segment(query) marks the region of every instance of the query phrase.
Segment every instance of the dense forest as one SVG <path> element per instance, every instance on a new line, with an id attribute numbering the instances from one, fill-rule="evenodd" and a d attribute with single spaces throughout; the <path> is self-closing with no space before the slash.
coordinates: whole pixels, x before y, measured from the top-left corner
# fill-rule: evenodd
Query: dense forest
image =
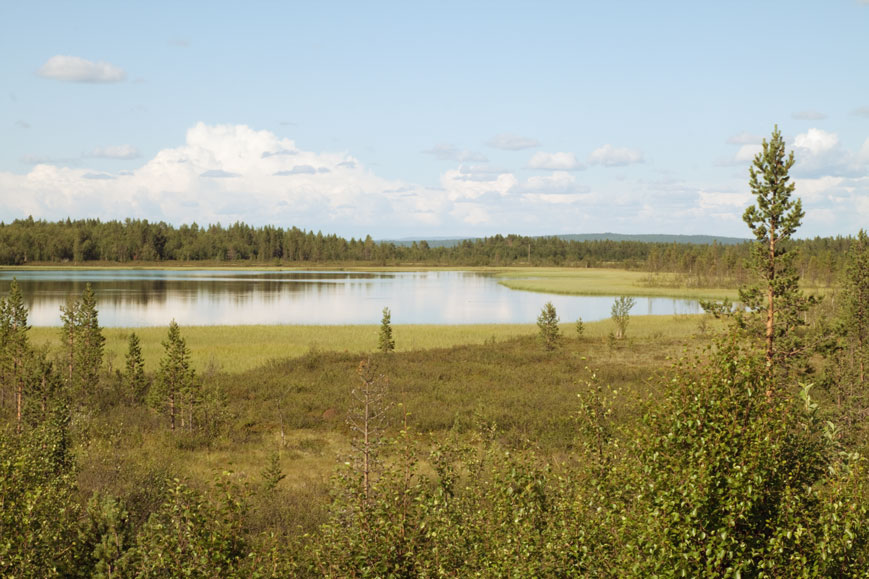
<path id="1" fill-rule="evenodd" d="M 433 247 L 424 241 L 408 245 L 391 242 L 375 242 L 369 235 L 364 239 L 350 239 L 293 228 L 254 227 L 241 223 L 226 226 L 173 225 L 131 219 L 105 222 L 96 219 L 50 222 L 28 218 L 0 225 L 0 265 L 114 263 L 132 265 L 139 263 L 176 262 L 206 262 L 227 265 L 259 264 L 274 265 L 332 264 L 346 262 L 385 265 L 477 266 L 544 265 L 590 267 L 617 267 L 644 270 L 650 273 L 680 273 L 691 279 L 693 285 L 737 286 L 747 282 L 744 265 L 750 251 L 751 244 L 703 244 L 600 240 L 578 241 L 556 237 L 496 236 L 462 241 L 454 245 Z M 843 257 L 853 242 L 852 237 L 788 240 L 799 250 L 796 265 L 803 279 L 813 285 L 832 285 L 841 269 Z"/>

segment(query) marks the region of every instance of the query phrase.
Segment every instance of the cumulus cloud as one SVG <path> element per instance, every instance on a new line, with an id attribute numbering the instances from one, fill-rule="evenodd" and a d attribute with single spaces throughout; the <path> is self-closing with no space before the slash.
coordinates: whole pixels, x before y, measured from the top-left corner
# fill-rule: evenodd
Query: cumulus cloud
<path id="1" fill-rule="evenodd" d="M 606 167 L 623 166 L 645 162 L 643 154 L 641 150 L 621 147 L 615 147 L 609 144 L 606 144 L 601 147 L 593 151 L 589 157 L 590 164 L 598 164 Z"/>
<path id="2" fill-rule="evenodd" d="M 98 147 L 89 152 L 86 156 L 89 157 L 126 160 L 138 158 L 141 156 L 139 150 L 135 147 L 126 143 L 125 145 L 102 147 Z"/>
<path id="3" fill-rule="evenodd" d="M 254 224 L 270 223 L 328 230 L 375 231 L 375 223 L 390 223 L 392 228 L 418 229 L 422 223 L 434 227 L 448 220 L 452 206 L 447 195 L 473 197 L 475 192 L 462 189 L 458 180 L 452 192 L 380 178 L 346 153 L 321 153 L 299 150 L 292 140 L 280 138 L 268 131 L 257 131 L 243 125 L 206 125 L 201 123 L 189 129 L 182 145 L 164 149 L 135 169 L 114 175 L 42 162 L 23 175 L 0 171 L 0 190 L 21 192 L 0 205 L 0 220 L 32 215 L 48 219 L 87 217 L 114 219 L 137 217 L 176 223 L 229 221 L 240 220 Z M 485 190 L 509 191 L 509 184 L 499 183 L 496 175 L 495 183 L 484 185 Z M 298 151 L 294 156 L 279 155 L 263 157 L 263 153 L 281 150 Z M 274 175 L 295 170 L 291 179 Z"/>
<path id="4" fill-rule="evenodd" d="M 806 133 L 797 135 L 794 140 L 794 145 L 796 148 L 803 149 L 812 155 L 820 155 L 835 149 L 839 143 L 838 136 L 834 133 L 824 131 L 820 129 L 812 128 Z"/>
<path id="5" fill-rule="evenodd" d="M 64 81 L 90 83 L 104 83 L 119 82 L 126 79 L 126 74 L 124 70 L 114 65 L 104 62 L 93 62 L 79 57 L 66 55 L 57 55 L 52 57 L 38 70 L 38 74 L 45 78 Z"/>
<path id="6" fill-rule="evenodd" d="M 485 156 L 480 153 L 466 150 L 460 150 L 453 145 L 449 144 L 438 144 L 430 149 L 421 152 L 425 154 L 431 155 L 440 160 L 463 162 L 487 162 L 488 160 Z"/>
<path id="7" fill-rule="evenodd" d="M 823 120 L 827 118 L 827 115 L 821 112 L 814 110 L 801 110 L 803 111 L 798 111 L 791 114 L 791 117 L 796 120 L 807 120 L 812 121 L 819 120 Z"/>
<path id="8" fill-rule="evenodd" d="M 266 158 L 274 156 L 293 156 L 298 154 L 298 152 L 294 150 L 281 149 L 276 151 L 267 151 L 262 153 L 261 157 Z"/>
<path id="9" fill-rule="evenodd" d="M 536 139 L 511 133 L 503 133 L 495 136 L 488 140 L 486 144 L 491 147 L 503 150 L 508 150 L 513 151 L 533 148 L 539 146 L 540 142 Z"/>
<path id="10" fill-rule="evenodd" d="M 522 198 L 525 202 L 564 205 L 591 201 L 590 187 L 578 184 L 574 176 L 564 171 L 556 171 L 549 175 L 541 176 L 533 176 L 519 186 L 522 193 Z"/>
<path id="11" fill-rule="evenodd" d="M 274 175 L 279 176 L 306 175 L 310 175 L 317 174 L 317 169 L 310 165 L 298 165 L 289 170 L 284 170 L 275 172 Z M 325 170 L 328 172 L 328 169 Z"/>
<path id="12" fill-rule="evenodd" d="M 202 172 L 199 177 L 206 178 L 232 178 L 239 177 L 240 174 L 230 172 L 219 169 L 213 169 Z"/>
<path id="13" fill-rule="evenodd" d="M 762 144 L 746 144 L 741 146 L 734 156 L 735 163 L 740 164 L 753 161 L 757 154 L 762 151 Z"/>
<path id="14" fill-rule="evenodd" d="M 852 115 L 869 118 L 869 106 L 862 106 L 852 111 Z M 869 0 L 866 1 L 869 3 Z"/>
<path id="15" fill-rule="evenodd" d="M 449 200 L 453 201 L 465 199 L 476 199 L 488 194 L 493 194 L 497 196 L 506 196 L 518 183 L 517 178 L 511 173 L 505 173 L 491 174 L 486 178 L 479 174 L 480 178 L 468 179 L 468 174 L 460 168 L 445 172 L 441 178 L 441 185 Z"/>
<path id="16" fill-rule="evenodd" d="M 454 178 L 458 180 L 473 181 L 483 182 L 491 181 L 501 174 L 509 173 L 509 171 L 486 164 L 482 165 L 461 165 L 458 170 L 459 174 Z"/>
<path id="17" fill-rule="evenodd" d="M 646 183 L 631 181 L 595 185 L 594 190 L 576 180 L 580 174 L 559 170 L 519 179 L 512 171 L 485 163 L 463 163 L 441 173 L 436 188 L 380 176 L 346 152 L 318 152 L 299 149 L 292 140 L 242 125 L 207 125 L 200 123 L 188 130 L 185 139 L 124 171 L 99 171 L 43 159 L 23 174 L 0 171 L 0 191 L 15 191 L 0 203 L 0 222 L 30 215 L 46 219 L 83 218 L 120 219 L 132 217 L 175 223 L 225 223 L 239 220 L 256 225 L 273 224 L 354 235 L 370 233 L 376 237 L 419 235 L 478 235 L 517 231 L 544 234 L 599 230 L 654 232 L 679 227 L 684 233 L 714 230 L 723 234 L 744 234 L 741 213 L 750 201 L 743 177 L 729 189 L 718 185 L 705 187 L 672 179 Z M 833 212 L 837 217 L 832 232 L 852 232 L 851 225 L 869 223 L 869 179 L 865 165 L 862 175 L 797 175 L 797 194 L 805 198 L 807 217 L 801 234 L 830 234 L 813 219 Z M 262 155 L 280 150 L 295 151 L 294 155 Z M 806 144 L 818 143 L 806 134 Z"/>
<path id="18" fill-rule="evenodd" d="M 796 135 L 793 141 L 793 145 L 796 162 L 794 169 L 795 176 L 804 177 L 818 177 L 826 175 L 839 176 L 857 176 L 865 173 L 859 158 L 859 153 L 855 154 L 850 152 L 843 147 L 837 134 L 819 129 L 813 128 L 804 133 Z"/>
<path id="19" fill-rule="evenodd" d="M 574 153 L 566 152 L 547 153 L 543 152 L 539 152 L 534 154 L 527 164 L 528 168 L 536 169 L 557 170 L 572 171 L 585 169 L 585 165 L 577 160 Z"/>

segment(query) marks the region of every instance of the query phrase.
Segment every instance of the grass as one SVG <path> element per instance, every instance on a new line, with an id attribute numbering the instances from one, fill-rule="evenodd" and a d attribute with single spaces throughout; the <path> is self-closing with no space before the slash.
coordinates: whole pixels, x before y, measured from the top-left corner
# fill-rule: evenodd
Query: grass
<path id="1" fill-rule="evenodd" d="M 377 325 L 318 326 L 295 326 L 252 325 L 248 326 L 198 326 L 182 327 L 181 332 L 190 349 L 193 366 L 200 372 L 210 369 L 230 373 L 244 372 L 278 359 L 302 357 L 313 350 L 361 355 L 376 352 L 379 329 Z M 394 325 L 393 330 L 398 353 L 504 341 L 518 337 L 536 335 L 538 330 L 535 324 L 483 324 L 479 325 Z M 158 368 L 168 330 L 162 327 L 105 328 L 105 358 L 111 368 L 122 368 L 129 334 L 133 330 L 139 335 L 147 372 L 153 372 Z M 696 330 L 700 316 L 632 316 L 627 335 L 639 338 L 662 337 L 686 337 Z M 29 333 L 32 344 L 60 348 L 59 327 L 33 327 Z M 590 338 L 604 338 L 615 327 L 610 320 L 586 323 L 585 335 Z M 561 324 L 562 333 L 572 338 L 575 334 L 574 323 Z"/>
<path id="2" fill-rule="evenodd" d="M 199 360 L 215 351 L 203 347 L 204 337 L 231 355 L 221 372 L 205 374 L 205 381 L 218 381 L 227 399 L 227 423 L 220 436 L 206 445 L 183 443 L 184 434 L 170 435 L 165 419 L 142 407 L 114 406 L 74 422 L 79 429 L 80 487 L 85 491 L 104 490 L 123 495 L 151 485 L 155 473 L 181 474 L 196 485 L 206 485 L 228 471 L 238 483 L 257 489 L 272 452 L 279 452 L 281 470 L 287 475 L 276 490 L 283 507 L 261 507 L 253 511 L 291 517 L 284 524 L 311 531 L 320 520 L 327 500 L 328 478 L 351 453 L 345 419 L 353 402 L 349 390 L 358 380 L 354 372 L 363 354 L 343 347 L 352 336 L 365 334 L 367 352 L 373 351 L 377 333 L 376 325 L 341 329 L 301 327 L 188 328 L 194 354 L 200 349 Z M 545 453 L 566 453 L 577 444 L 577 394 L 588 388 L 589 370 L 620 392 L 615 416 L 619 424 L 637 424 L 647 402 L 660 393 L 663 381 L 655 378 L 689 342 L 699 346 L 706 342 L 711 322 L 699 316 L 632 317 L 625 340 L 611 340 L 612 321 L 589 323 L 579 340 L 572 324 L 562 324 L 563 344 L 556 352 L 545 353 L 536 341 L 536 326 L 395 326 L 397 353 L 372 356 L 381 372 L 389 377 L 390 436 L 396 436 L 404 408 L 410 413 L 409 423 L 422 445 L 449 432 L 468 437 L 482 425 L 497 424 L 500 441 L 514 448 L 539 448 Z M 266 329 L 285 339 L 296 336 L 303 354 L 241 369 L 246 351 L 220 344 L 238 331 L 249 341 L 244 348 L 261 349 Z M 310 352 L 304 344 L 311 336 L 332 337 Z M 149 343 L 160 338 L 155 327 L 142 335 Z M 256 525 L 278 528 L 276 522 L 265 518 Z M 431 347 L 422 345 L 455 340 L 455 345 Z M 413 335 L 421 341 L 413 348 L 404 345 Z M 516 332 L 498 334 L 492 343 L 493 330 Z M 459 343 L 472 338 L 479 343 Z"/>
<path id="3" fill-rule="evenodd" d="M 649 284 L 649 276 L 648 272 L 603 268 L 516 268 L 496 273 L 501 284 L 511 289 L 519 290 L 572 295 L 622 295 L 703 299 L 736 299 L 737 293 L 736 289 L 720 288 L 700 288 L 680 287 L 679 283 L 680 278 L 674 274 L 660 274 L 656 285 Z"/>

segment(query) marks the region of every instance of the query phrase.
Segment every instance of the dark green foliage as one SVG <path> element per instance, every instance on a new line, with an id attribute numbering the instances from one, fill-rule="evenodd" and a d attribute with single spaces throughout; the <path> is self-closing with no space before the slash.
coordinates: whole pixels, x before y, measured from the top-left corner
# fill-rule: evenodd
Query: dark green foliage
<path id="1" fill-rule="evenodd" d="M 149 386 L 149 382 L 144 370 L 144 361 L 141 350 L 140 341 L 136 333 L 131 331 L 128 342 L 128 350 L 125 356 L 125 363 L 122 378 L 123 390 L 128 402 L 133 404 L 143 402 Z"/>
<path id="2" fill-rule="evenodd" d="M 391 323 L 391 313 L 388 307 L 383 308 L 379 337 L 378 340 L 378 348 L 381 353 L 388 353 L 394 351 L 395 345 Z"/>
<path id="3" fill-rule="evenodd" d="M 74 532 L 79 510 L 75 498 L 76 483 L 69 434 L 69 414 L 68 405 L 62 395 L 49 400 L 41 420 L 25 423 L 17 434 L 4 425 L 0 431 L 0 539 L 0 577 L 49 577 L 70 575 L 75 568 L 78 551 Z"/>
<path id="4" fill-rule="evenodd" d="M 619 296 L 614 302 L 611 308 L 611 318 L 616 325 L 616 329 L 615 338 L 620 339 L 625 338 L 627 328 L 630 318 L 630 311 L 636 303 L 633 297 L 625 296 Z"/>
<path id="5" fill-rule="evenodd" d="M 78 541 L 85 555 L 79 563 L 79 568 L 86 571 L 83 576 L 105 579 L 124 576 L 127 571 L 125 558 L 133 544 L 133 529 L 127 510 L 122 502 L 113 497 L 96 493 L 88 501 L 84 520 L 80 524 Z"/>
<path id="6" fill-rule="evenodd" d="M 248 551 L 243 540 L 241 522 L 245 507 L 228 483 L 221 484 L 222 501 L 215 507 L 199 493 L 176 479 L 167 491 L 165 501 L 149 519 L 135 537 L 135 543 L 120 562 L 125 576 L 144 578 L 183 577 L 212 578 L 237 576 Z"/>
<path id="7" fill-rule="evenodd" d="M 79 405 L 85 405 L 85 397 L 92 396 L 98 385 L 103 356 L 104 338 L 98 320 L 98 313 L 96 307 L 96 299 L 89 282 L 79 299 L 68 298 L 66 306 L 61 306 L 61 319 L 63 323 L 61 330 L 61 340 L 63 347 L 64 376 L 67 386 Z"/>
<path id="8" fill-rule="evenodd" d="M 550 352 L 554 350 L 559 346 L 561 338 L 559 325 L 558 327 L 559 319 L 555 307 L 551 302 L 546 302 L 542 309 L 540 314 L 537 319 L 537 325 L 539 330 L 538 339 L 544 350 Z"/>
<path id="9" fill-rule="evenodd" d="M 678 371 L 666 403 L 649 415 L 650 436 L 638 439 L 639 465 L 631 468 L 632 490 L 635 497 L 625 536 L 630 537 L 625 554 L 636 575 L 777 577 L 810 576 L 852 576 L 857 570 L 867 570 L 867 505 L 855 501 L 866 481 L 859 459 L 839 456 L 810 396 L 808 386 L 803 387 L 802 400 L 766 396 L 768 376 L 764 357 L 743 351 L 732 342 L 724 342 L 708 362 L 698 360 L 699 371 L 688 368 Z"/>
<path id="10" fill-rule="evenodd" d="M 798 274 L 794 265 L 794 253 L 788 243 L 805 216 L 800 199 L 790 199 L 795 187 L 788 173 L 794 162 L 793 151 L 786 156 L 784 139 L 776 126 L 770 140 L 763 140 L 763 149 L 755 158 L 750 171 L 750 185 L 756 203 L 746 209 L 743 218 L 755 237 L 750 263 L 760 280 L 760 285 L 740 290 L 740 300 L 750 313 L 740 317 L 743 326 L 756 336 L 764 339 L 768 371 L 772 373 L 774 365 L 781 370 L 793 367 L 792 357 L 805 352 L 803 341 L 795 331 L 799 327 L 805 325 L 804 314 L 814 302 L 800 291 Z"/>
<path id="11" fill-rule="evenodd" d="M 843 442 L 862 451 L 867 448 L 866 422 L 869 417 L 869 391 L 867 383 L 866 369 L 869 362 L 869 236 L 861 230 L 858 237 L 858 242 L 852 246 L 846 266 L 839 303 L 839 319 L 835 329 L 835 338 L 828 343 L 828 362 L 825 368 L 823 382 L 833 400 L 838 423 L 842 428 L 841 434 Z"/>
<path id="12" fill-rule="evenodd" d="M 156 379 L 148 393 L 149 404 L 160 412 L 168 416 L 171 431 L 175 431 L 177 420 L 183 428 L 193 429 L 193 408 L 199 401 L 198 383 L 193 369 L 190 365 L 190 351 L 181 335 L 179 326 L 173 318 L 169 326 L 167 340 L 163 342 L 164 353 Z"/>

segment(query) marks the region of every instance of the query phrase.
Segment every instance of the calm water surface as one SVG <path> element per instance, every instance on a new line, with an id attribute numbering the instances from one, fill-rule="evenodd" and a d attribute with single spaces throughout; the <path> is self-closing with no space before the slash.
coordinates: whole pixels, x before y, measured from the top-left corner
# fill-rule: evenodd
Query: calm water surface
<path id="1" fill-rule="evenodd" d="M 212 270 L 8 270 L 0 271 L 0 294 L 7 294 L 9 282 L 16 276 L 30 311 L 30 324 L 40 326 L 60 326 L 59 309 L 69 295 L 79 296 L 87 283 L 91 283 L 97 297 L 100 323 L 107 327 L 164 326 L 173 318 L 182 325 L 308 324 L 378 324 L 384 307 L 390 307 L 393 324 L 534 323 L 544 303 L 552 300 L 562 321 L 569 322 L 581 316 L 585 322 L 608 318 L 614 296 L 560 296 L 510 290 L 498 284 L 496 278 L 484 274 L 450 271 L 424 272 L 384 272 Z M 669 315 L 701 312 L 695 300 L 638 297 L 632 315 Z"/>

